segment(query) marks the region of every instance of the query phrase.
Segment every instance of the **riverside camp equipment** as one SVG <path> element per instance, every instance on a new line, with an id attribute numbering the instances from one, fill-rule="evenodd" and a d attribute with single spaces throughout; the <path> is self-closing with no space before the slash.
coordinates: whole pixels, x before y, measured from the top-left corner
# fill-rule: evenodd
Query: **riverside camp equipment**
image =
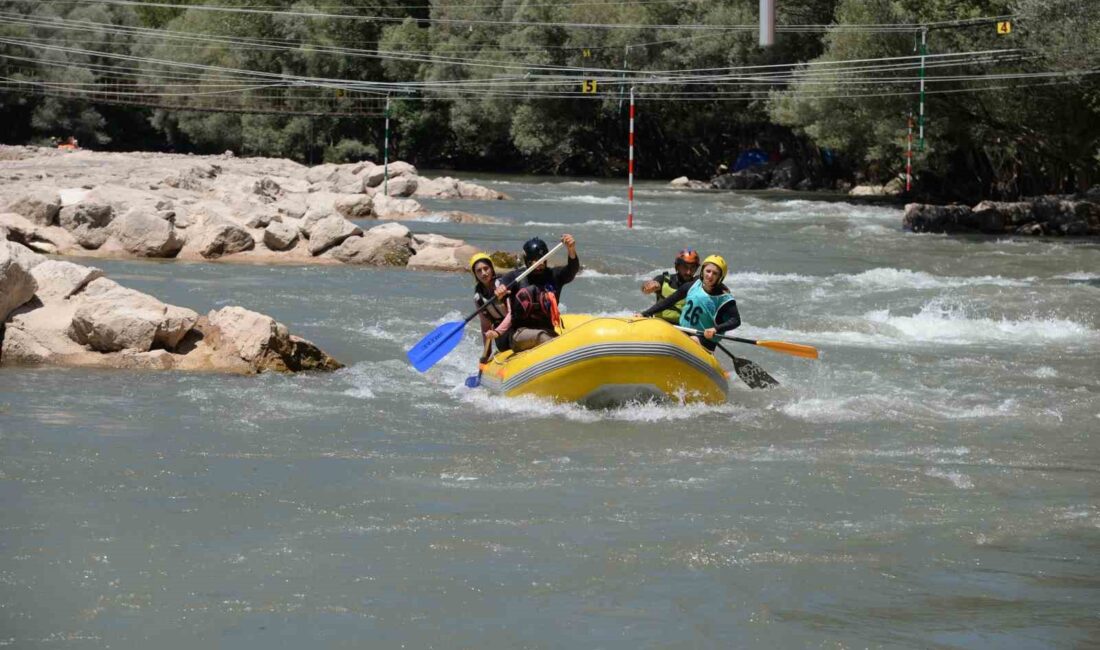
<path id="1" fill-rule="evenodd" d="M 804 358 L 815 359 L 819 358 L 818 350 L 811 346 L 780 341 L 755 340 L 718 334 L 714 334 L 714 338 L 733 341 L 763 347 L 771 350 Z M 679 326 L 675 326 L 675 328 L 688 333 L 702 337 L 704 332 L 700 330 Z"/>
<path id="2" fill-rule="evenodd" d="M 466 324 L 494 301 L 487 302 L 461 321 L 453 321 L 445 323 L 434 330 L 422 339 L 407 352 L 407 357 L 411 364 L 420 372 L 425 372 L 454 349 L 460 340 Z M 529 265 L 527 269 L 510 283 L 506 288 L 511 289 L 557 251 L 563 247 L 565 243 L 560 243 L 534 263 Z"/>
<path id="3" fill-rule="evenodd" d="M 690 403 L 721 404 L 728 399 L 728 374 L 712 354 L 661 319 L 609 317 L 563 313 L 563 331 L 558 337 L 523 352 L 502 351 L 482 366 L 481 385 L 491 392 L 508 396 L 535 396 L 558 402 L 575 402 L 585 406 L 599 408 L 652 399 Z"/>

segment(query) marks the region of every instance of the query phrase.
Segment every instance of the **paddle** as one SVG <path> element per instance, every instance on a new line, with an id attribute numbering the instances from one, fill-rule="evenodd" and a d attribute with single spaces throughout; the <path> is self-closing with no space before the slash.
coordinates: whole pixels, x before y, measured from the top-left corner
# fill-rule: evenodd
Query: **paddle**
<path id="1" fill-rule="evenodd" d="M 761 367 L 750 360 L 738 357 L 729 352 L 723 345 L 716 344 L 717 348 L 721 350 L 733 360 L 735 370 L 738 376 L 752 389 L 762 389 L 780 385 L 775 379 Z"/>
<path id="2" fill-rule="evenodd" d="M 480 386 L 480 381 L 483 371 L 484 364 L 487 363 L 492 356 L 491 352 L 492 340 L 486 338 L 484 351 L 482 356 L 479 360 L 479 368 L 476 375 L 472 375 L 466 378 L 465 383 L 466 387 L 473 389 Z"/>
<path id="3" fill-rule="evenodd" d="M 724 335 L 715 333 L 714 338 L 760 346 L 771 350 L 804 358 L 815 359 L 819 358 L 819 354 L 817 349 L 811 346 L 780 341 L 760 341 Z M 702 337 L 704 331 L 678 326 L 673 326 L 678 329 Z"/>
<path id="4" fill-rule="evenodd" d="M 452 351 L 461 339 L 461 335 L 466 324 L 496 300 L 496 296 L 491 300 L 486 302 L 462 321 L 453 321 L 445 323 L 434 330 L 422 339 L 408 351 L 407 357 L 412 365 L 420 372 L 424 372 Z M 506 288 L 510 289 L 522 280 L 563 246 L 565 243 L 560 243 L 534 263 L 529 265 L 525 271 L 508 284 Z"/>

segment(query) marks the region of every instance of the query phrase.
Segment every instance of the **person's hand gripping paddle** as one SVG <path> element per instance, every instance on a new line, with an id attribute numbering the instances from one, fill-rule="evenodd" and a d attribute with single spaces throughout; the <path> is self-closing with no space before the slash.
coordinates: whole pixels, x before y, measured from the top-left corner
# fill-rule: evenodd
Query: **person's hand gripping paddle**
<path id="1" fill-rule="evenodd" d="M 493 300 L 488 301 L 463 320 L 444 323 L 423 338 L 407 352 L 407 357 L 411 364 L 420 372 L 425 372 L 452 351 L 461 339 L 465 325 L 496 300 L 495 295 Z M 566 244 L 560 243 L 534 263 L 530 264 L 526 270 L 507 285 L 506 289 L 511 289 Z"/>

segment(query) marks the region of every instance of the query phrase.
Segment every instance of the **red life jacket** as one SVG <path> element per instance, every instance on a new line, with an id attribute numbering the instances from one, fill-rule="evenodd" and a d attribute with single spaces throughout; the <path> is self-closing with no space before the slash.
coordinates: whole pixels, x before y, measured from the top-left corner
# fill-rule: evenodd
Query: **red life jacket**
<path id="1" fill-rule="evenodd" d="M 530 285 L 516 291 L 514 298 L 513 315 L 513 327 L 531 327 L 551 329 L 561 326 L 561 319 L 556 297 L 554 293 L 543 289 L 535 285 Z"/>

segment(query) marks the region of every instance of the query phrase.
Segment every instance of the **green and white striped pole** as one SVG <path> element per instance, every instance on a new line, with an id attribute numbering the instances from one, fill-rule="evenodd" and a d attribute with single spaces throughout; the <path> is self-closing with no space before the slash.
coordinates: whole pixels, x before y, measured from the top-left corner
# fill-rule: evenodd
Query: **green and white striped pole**
<path id="1" fill-rule="evenodd" d="M 384 195 L 388 196 L 388 160 L 390 129 L 390 99 L 387 95 L 384 114 L 385 115 L 384 144 Z"/>

